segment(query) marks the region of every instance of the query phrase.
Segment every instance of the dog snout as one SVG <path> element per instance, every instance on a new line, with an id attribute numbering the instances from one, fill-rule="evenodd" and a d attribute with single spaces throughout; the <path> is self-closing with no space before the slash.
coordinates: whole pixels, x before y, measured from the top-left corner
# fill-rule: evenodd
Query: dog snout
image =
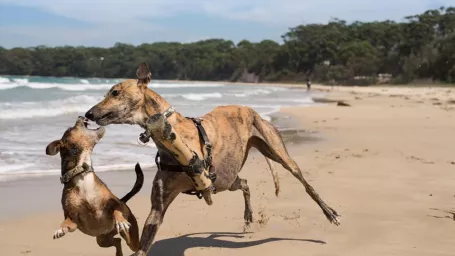
<path id="1" fill-rule="evenodd" d="M 86 118 L 92 121 L 94 121 L 93 118 L 94 118 L 94 114 L 92 110 L 90 110 L 86 112 L 85 115 Z"/>

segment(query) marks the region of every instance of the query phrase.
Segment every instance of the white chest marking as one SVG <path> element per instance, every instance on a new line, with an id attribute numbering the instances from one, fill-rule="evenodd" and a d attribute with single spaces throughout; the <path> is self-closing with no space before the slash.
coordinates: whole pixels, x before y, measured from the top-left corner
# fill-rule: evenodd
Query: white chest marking
<path id="1" fill-rule="evenodd" d="M 82 197 L 90 203 L 96 203 L 96 199 L 98 198 L 97 188 L 95 182 L 95 177 L 93 172 L 91 172 L 84 175 L 85 176 L 79 178 L 76 184 L 76 185 L 79 189 L 80 193 L 81 198 Z"/>

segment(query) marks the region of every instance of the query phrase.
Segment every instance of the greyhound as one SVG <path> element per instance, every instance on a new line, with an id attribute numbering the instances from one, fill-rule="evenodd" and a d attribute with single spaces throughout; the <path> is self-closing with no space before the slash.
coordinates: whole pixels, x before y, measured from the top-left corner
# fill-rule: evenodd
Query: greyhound
<path id="1" fill-rule="evenodd" d="M 53 238 L 57 239 L 62 237 L 67 233 L 78 229 L 85 234 L 96 237 L 96 241 L 100 247 L 115 247 L 117 256 L 123 255 L 120 238 L 113 238 L 118 232 L 124 239 L 131 250 L 135 251 L 139 250 L 139 228 L 135 217 L 126 203 L 130 199 L 143 187 L 143 173 L 138 162 L 135 167 L 136 181 L 130 192 L 120 199 L 115 196 L 93 170 L 91 160 L 92 150 L 105 133 L 104 127 L 93 129 L 88 129 L 88 119 L 79 116 L 74 126 L 66 130 L 61 139 L 51 142 L 46 148 L 46 154 L 53 156 L 60 152 L 62 169 L 61 181 L 64 185 L 61 201 L 65 218 L 60 227 L 54 234 Z"/>
<path id="2" fill-rule="evenodd" d="M 279 132 L 271 123 L 261 118 L 259 114 L 250 107 L 234 105 L 217 107 L 201 117 L 203 126 L 212 145 L 212 163 L 215 168 L 216 178 L 214 184 L 217 193 L 224 191 L 243 191 L 245 206 L 245 221 L 248 225 L 252 220 L 252 212 L 250 202 L 250 193 L 247 181 L 238 176 L 247 158 L 251 147 L 258 149 L 266 158 L 269 164 L 270 159 L 280 164 L 289 171 L 301 182 L 312 199 L 318 204 L 329 221 L 336 225 L 340 225 L 337 212 L 326 204 L 306 180 L 297 164 L 289 155 Z M 102 126 L 106 126 L 110 124 L 125 124 L 138 125 L 146 129 L 149 118 L 157 114 L 161 114 L 170 109 L 171 105 L 161 96 L 147 87 L 152 75 L 147 65 L 143 62 L 136 71 L 137 79 L 129 79 L 115 85 L 109 90 L 104 99 L 86 112 L 84 116 Z M 161 167 L 155 176 L 151 194 L 152 208 L 145 222 L 141 237 L 140 248 L 134 255 L 146 255 L 152 244 L 169 206 L 180 193 L 194 189 L 191 179 L 185 173 L 171 172 Z M 200 139 L 197 128 L 193 121 L 174 111 L 170 116 L 166 114 L 168 122 L 183 139 L 187 145 L 202 159 L 207 152 Z M 179 165 L 172 153 L 154 140 L 162 162 L 168 165 Z"/>

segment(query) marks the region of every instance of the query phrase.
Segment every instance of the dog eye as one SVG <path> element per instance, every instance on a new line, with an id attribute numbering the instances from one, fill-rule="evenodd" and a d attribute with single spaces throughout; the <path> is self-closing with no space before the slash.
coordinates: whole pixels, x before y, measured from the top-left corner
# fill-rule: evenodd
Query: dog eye
<path id="1" fill-rule="evenodd" d="M 113 92 L 112 90 L 112 94 L 114 97 L 119 95 L 120 94 L 118 90 L 114 90 Z"/>

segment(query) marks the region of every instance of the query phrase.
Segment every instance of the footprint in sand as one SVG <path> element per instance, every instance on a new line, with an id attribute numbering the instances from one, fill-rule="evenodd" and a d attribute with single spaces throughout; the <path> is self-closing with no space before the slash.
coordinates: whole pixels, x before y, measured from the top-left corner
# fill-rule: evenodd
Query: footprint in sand
<path id="1" fill-rule="evenodd" d="M 429 161 L 425 159 L 418 157 L 414 156 L 410 156 L 406 158 L 409 158 L 407 159 L 415 160 L 419 161 L 425 164 L 435 164 L 435 162 L 433 161 Z"/>
<path id="2" fill-rule="evenodd" d="M 437 218 L 442 219 L 440 218 L 445 218 L 450 219 L 455 221 L 455 211 L 453 210 L 445 210 L 434 208 L 430 208 L 430 210 L 437 211 L 438 211 L 449 215 L 440 216 L 436 215 L 427 215 L 430 217 Z"/>

